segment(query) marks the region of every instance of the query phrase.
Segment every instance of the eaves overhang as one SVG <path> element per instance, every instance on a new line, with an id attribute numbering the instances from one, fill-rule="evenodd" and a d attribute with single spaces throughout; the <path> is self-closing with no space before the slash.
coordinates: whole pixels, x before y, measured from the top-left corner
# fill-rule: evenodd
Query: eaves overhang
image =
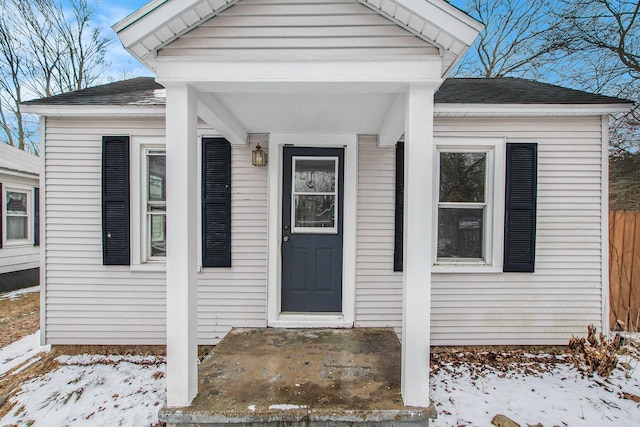
<path id="1" fill-rule="evenodd" d="M 7 175 L 10 175 L 18 177 L 29 178 L 33 178 L 37 179 L 39 175 L 36 173 L 18 170 L 10 168 L 8 168 L 0 166 L 0 173 L 3 173 Z"/>
<path id="2" fill-rule="evenodd" d="M 106 105 L 95 106 L 85 105 L 55 105 L 21 104 L 23 113 L 35 114 L 46 117 L 108 117 L 112 116 L 143 117 L 165 117 L 165 109 L 164 105 L 145 106 L 144 107 L 134 106 Z"/>
<path id="3" fill-rule="evenodd" d="M 434 107 L 434 113 L 435 117 L 543 117 L 566 116 L 587 116 L 606 115 L 620 113 L 628 111 L 632 104 L 627 103 L 613 104 L 470 104 L 436 103 Z"/>

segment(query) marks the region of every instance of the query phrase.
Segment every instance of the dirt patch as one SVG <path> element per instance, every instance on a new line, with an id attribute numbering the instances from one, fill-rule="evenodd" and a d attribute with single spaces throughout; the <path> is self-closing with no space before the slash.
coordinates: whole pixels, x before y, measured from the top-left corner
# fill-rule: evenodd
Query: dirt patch
<path id="1" fill-rule="evenodd" d="M 533 375 L 551 371 L 559 363 L 568 363 L 566 355 L 559 352 L 548 352 L 536 351 L 532 348 L 494 348 L 490 349 L 480 348 L 457 348 L 451 349 L 439 348 L 439 351 L 431 353 L 431 373 L 436 374 L 439 370 L 443 370 L 453 375 L 459 375 L 457 368 L 464 363 L 471 373 L 472 378 L 482 377 L 489 372 L 499 372 L 501 376 L 520 374 Z"/>
<path id="2" fill-rule="evenodd" d="M 39 329 L 39 320 L 40 296 L 39 292 L 31 292 L 25 294 L 19 295 L 14 298 L 4 298 L 0 299 L 0 348 L 4 347 L 9 344 L 34 333 Z"/>

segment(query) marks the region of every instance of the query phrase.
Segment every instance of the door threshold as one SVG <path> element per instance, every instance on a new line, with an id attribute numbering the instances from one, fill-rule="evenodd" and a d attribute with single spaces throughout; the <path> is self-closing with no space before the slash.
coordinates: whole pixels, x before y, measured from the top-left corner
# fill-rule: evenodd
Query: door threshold
<path id="1" fill-rule="evenodd" d="M 352 328 L 354 323 L 345 321 L 343 313 L 280 313 L 277 319 L 269 321 L 269 327 L 280 328 Z"/>

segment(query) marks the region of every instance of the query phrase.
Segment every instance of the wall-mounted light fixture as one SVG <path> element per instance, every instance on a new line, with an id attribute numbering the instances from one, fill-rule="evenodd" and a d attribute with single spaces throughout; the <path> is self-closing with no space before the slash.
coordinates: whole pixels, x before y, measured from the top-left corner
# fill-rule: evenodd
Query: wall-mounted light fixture
<path id="1" fill-rule="evenodd" d="M 266 154 L 261 147 L 259 143 L 258 143 L 256 147 L 257 148 L 252 151 L 252 165 L 255 166 L 261 167 L 266 166 L 267 162 L 267 156 Z"/>

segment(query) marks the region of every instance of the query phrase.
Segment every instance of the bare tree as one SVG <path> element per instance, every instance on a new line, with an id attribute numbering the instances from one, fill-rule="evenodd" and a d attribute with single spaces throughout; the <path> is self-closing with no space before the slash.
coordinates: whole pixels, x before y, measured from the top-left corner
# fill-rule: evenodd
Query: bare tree
<path id="1" fill-rule="evenodd" d="M 20 108 L 20 102 L 32 97 L 44 97 L 84 88 L 101 82 L 107 65 L 105 57 L 110 39 L 104 36 L 102 27 L 93 27 L 92 19 L 95 13 L 95 6 L 88 0 L 5 0 L 0 3 L 0 95 L 0 142 L 8 143 L 23 149 L 27 148 L 38 151 L 34 140 L 37 130 L 37 124 L 33 118 L 23 114 Z"/>
<path id="2" fill-rule="evenodd" d="M 456 76 L 494 77 L 513 76 L 539 78 L 548 72 L 547 66 L 553 59 L 553 55 L 556 51 L 555 46 L 545 43 L 544 34 L 550 31 L 557 23 L 551 19 L 551 1 L 505 0 L 467 0 L 463 8 L 474 17 L 484 23 L 486 27 L 455 71 Z"/>
<path id="3" fill-rule="evenodd" d="M 634 100 L 640 100 L 640 0 L 560 0 L 562 7 L 559 14 L 561 24 L 552 32 L 548 34 L 547 40 L 553 40 L 559 50 L 563 52 L 570 63 L 581 71 L 571 76 L 564 75 L 564 80 L 576 82 L 580 88 Z M 634 152 L 640 148 L 640 111 L 637 103 L 635 108 L 628 113 L 616 116 L 611 125 L 612 154 L 616 155 L 620 152 Z"/>

